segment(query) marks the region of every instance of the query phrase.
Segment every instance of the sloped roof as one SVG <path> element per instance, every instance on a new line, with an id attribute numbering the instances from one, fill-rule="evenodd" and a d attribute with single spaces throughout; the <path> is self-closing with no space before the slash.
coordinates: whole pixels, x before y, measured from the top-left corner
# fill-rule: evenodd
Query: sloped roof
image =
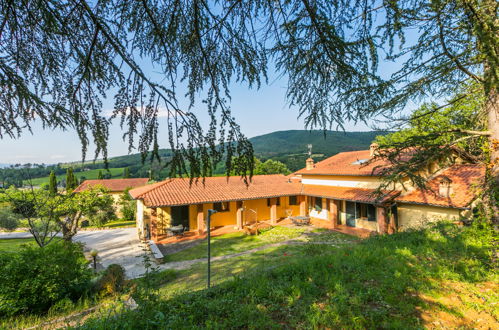
<path id="1" fill-rule="evenodd" d="M 481 183 L 483 183 L 485 175 L 485 165 L 463 164 L 461 165 L 454 165 L 446 169 L 427 183 L 428 190 L 424 191 L 419 189 L 397 198 L 395 201 L 407 203 L 424 204 L 438 206 L 458 208 L 466 208 L 474 199 Z M 452 192 L 449 197 L 443 197 L 439 195 L 439 185 L 443 178 L 451 181 Z"/>
<path id="2" fill-rule="evenodd" d="M 312 185 L 303 185 L 302 195 L 335 199 L 377 204 L 385 202 L 395 197 L 401 193 L 398 191 L 383 191 L 381 196 L 374 195 L 375 189 L 345 187 Z"/>
<path id="3" fill-rule="evenodd" d="M 298 171 L 294 174 L 300 174 L 305 175 L 309 174 L 320 175 L 344 175 L 377 176 L 381 175 L 381 168 L 374 170 L 375 167 L 380 166 L 387 166 L 389 162 L 382 161 L 380 160 L 368 165 L 362 163 L 371 158 L 369 150 L 361 150 L 359 151 L 343 152 L 319 162 L 315 164 L 313 169 L 308 170 L 305 168 Z"/>
<path id="4" fill-rule="evenodd" d="M 295 182 L 290 182 L 289 178 L 283 175 L 278 174 L 276 175 L 257 175 L 253 176 L 251 182 L 247 186 L 240 176 L 224 177 L 207 177 L 191 183 L 189 178 L 176 178 L 170 179 L 151 185 L 130 190 L 130 195 L 135 199 L 142 199 L 145 205 L 151 207 L 169 206 L 193 204 L 239 200 L 245 200 L 276 197 L 280 196 L 297 195 L 301 192 L 301 183 Z"/>
<path id="5" fill-rule="evenodd" d="M 110 179 L 90 180 L 86 180 L 77 187 L 73 192 L 78 192 L 83 191 L 95 186 L 102 186 L 112 192 L 118 192 L 126 190 L 128 188 L 134 188 L 146 185 L 149 180 L 148 178 L 129 178 L 125 179 Z"/>

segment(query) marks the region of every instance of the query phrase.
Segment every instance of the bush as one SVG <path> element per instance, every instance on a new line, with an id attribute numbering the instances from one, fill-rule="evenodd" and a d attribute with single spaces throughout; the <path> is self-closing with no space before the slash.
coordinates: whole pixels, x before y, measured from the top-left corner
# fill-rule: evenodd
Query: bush
<path id="1" fill-rule="evenodd" d="M 117 219 L 114 208 L 104 208 L 106 209 L 99 210 L 90 215 L 88 219 L 90 224 L 97 227 L 101 227 L 110 221 L 114 221 Z"/>
<path id="2" fill-rule="evenodd" d="M 45 312 L 58 302 L 65 299 L 77 300 L 88 290 L 92 273 L 84 256 L 81 245 L 64 241 L 59 241 L 50 244 L 43 248 L 28 246 L 23 246 L 18 253 L 10 254 L 0 254 L 0 302 L 0 315 L 7 316 L 28 312 L 33 313 L 40 313 Z"/>
<path id="3" fill-rule="evenodd" d="M 129 189 L 126 189 L 120 197 L 119 202 L 119 204 L 121 208 L 122 219 L 125 220 L 135 220 L 136 212 L 136 201 L 132 199 L 130 195 L 129 194 Z"/>
<path id="4" fill-rule="evenodd" d="M 122 266 L 117 264 L 110 264 L 107 268 L 103 273 L 96 283 L 94 289 L 97 292 L 102 296 L 110 294 L 115 294 L 120 292 L 123 287 L 125 283 L 125 272 Z"/>
<path id="5" fill-rule="evenodd" d="M 11 231 L 19 227 L 19 216 L 15 214 L 8 208 L 0 208 L 0 228 L 10 231 Z"/>

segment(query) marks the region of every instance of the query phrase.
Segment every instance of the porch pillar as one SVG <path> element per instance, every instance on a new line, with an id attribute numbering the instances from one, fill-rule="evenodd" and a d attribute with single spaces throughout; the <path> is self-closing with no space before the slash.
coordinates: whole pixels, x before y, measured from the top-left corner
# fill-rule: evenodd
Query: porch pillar
<path id="1" fill-rule="evenodd" d="M 396 226 L 395 215 L 392 209 L 390 213 L 389 212 L 388 223 L 388 233 L 391 234 L 395 233 L 397 230 Z"/>
<path id="2" fill-rule="evenodd" d="M 275 198 L 271 198 L 270 201 L 271 204 L 270 209 L 271 224 L 276 224 L 277 220 L 277 199 Z"/>
<path id="3" fill-rule="evenodd" d="M 300 216 L 306 216 L 306 196 L 299 196 L 300 198 Z"/>
<path id="4" fill-rule="evenodd" d="M 197 226 L 198 234 L 203 234 L 205 229 L 204 219 L 203 204 L 198 204 L 197 207 Z"/>
<path id="5" fill-rule="evenodd" d="M 336 201 L 332 199 L 329 199 L 329 220 L 333 229 L 337 227 L 338 217 L 338 205 Z"/>
<path id="6" fill-rule="evenodd" d="M 237 208 L 236 215 L 237 229 L 240 230 L 243 228 L 243 202 L 241 201 L 236 201 L 236 210 Z"/>
<path id="7" fill-rule="evenodd" d="M 158 238 L 158 223 L 157 212 L 157 208 L 151 208 L 150 219 L 151 241 L 157 242 Z"/>
<path id="8" fill-rule="evenodd" d="M 377 216 L 378 232 L 383 234 L 387 233 L 387 229 L 388 222 L 387 213 L 384 207 L 377 207 Z"/>

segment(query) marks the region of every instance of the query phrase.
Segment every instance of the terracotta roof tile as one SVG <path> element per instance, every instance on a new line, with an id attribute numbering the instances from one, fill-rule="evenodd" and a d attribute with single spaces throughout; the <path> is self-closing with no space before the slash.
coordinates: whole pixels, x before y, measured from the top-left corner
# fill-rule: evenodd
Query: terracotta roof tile
<path id="1" fill-rule="evenodd" d="M 296 195 L 300 194 L 301 188 L 301 184 L 296 182 L 291 182 L 285 175 L 257 175 L 252 178 L 251 184 L 246 185 L 240 177 L 207 177 L 191 184 L 189 178 L 174 178 L 163 181 L 156 184 L 131 190 L 130 195 L 136 199 L 142 199 L 145 205 L 151 207 L 182 205 L 239 200 L 244 200 L 275 197 L 279 196 Z"/>
<path id="2" fill-rule="evenodd" d="M 309 196 L 329 198 L 340 200 L 345 200 L 377 204 L 385 202 L 395 197 L 401 193 L 398 191 L 384 191 L 382 196 L 378 196 L 374 195 L 375 190 L 373 189 L 359 188 L 315 185 L 304 185 L 303 187 L 302 194 Z"/>
<path id="3" fill-rule="evenodd" d="M 418 189 L 397 198 L 396 201 L 401 202 L 432 205 L 459 208 L 466 208 L 474 199 L 480 184 L 483 182 L 485 175 L 485 166 L 481 165 L 454 165 L 448 168 L 432 179 L 427 184 L 429 190 L 424 191 Z M 443 197 L 439 195 L 439 187 L 440 183 L 443 178 L 450 179 L 452 190 L 449 197 Z"/>
<path id="4" fill-rule="evenodd" d="M 134 188 L 146 185 L 149 180 L 148 178 L 130 178 L 126 179 L 113 179 L 91 180 L 86 180 L 73 191 L 78 192 L 86 190 L 94 186 L 100 185 L 108 189 L 109 191 L 114 192 L 124 191 L 128 188 Z"/>
<path id="5" fill-rule="evenodd" d="M 314 168 L 309 170 L 305 168 L 298 171 L 295 173 L 305 175 L 309 174 L 322 175 L 351 175 L 372 176 L 381 175 L 381 168 L 374 170 L 376 166 L 385 166 L 389 163 L 382 161 L 377 161 L 365 166 L 363 162 L 370 159 L 370 150 L 361 150 L 359 151 L 343 152 L 319 162 L 315 164 Z"/>

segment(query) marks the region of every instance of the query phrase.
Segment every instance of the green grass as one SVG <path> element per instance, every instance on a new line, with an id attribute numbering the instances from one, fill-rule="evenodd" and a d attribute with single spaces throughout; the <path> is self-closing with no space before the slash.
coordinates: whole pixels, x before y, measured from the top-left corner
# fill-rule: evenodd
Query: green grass
<path id="1" fill-rule="evenodd" d="M 87 179 L 97 179 L 99 172 L 106 173 L 106 169 L 95 169 L 79 172 L 74 172 L 75 176 L 79 179 L 83 176 Z M 110 173 L 112 178 L 122 178 L 124 168 L 109 168 Z M 49 178 L 47 175 L 46 177 L 34 178 L 31 181 L 34 186 L 39 186 L 49 182 Z M 58 181 L 65 179 L 65 174 L 61 175 L 58 175 L 57 178 Z M 29 183 L 26 180 L 25 183 Z"/>
<path id="2" fill-rule="evenodd" d="M 493 253 L 494 232 L 489 228 L 461 228 L 447 224 L 434 228 L 391 235 L 372 237 L 359 243 L 339 246 L 311 244 L 275 247 L 253 254 L 212 263 L 214 288 L 204 290 L 206 278 L 206 264 L 198 264 L 186 270 L 175 272 L 169 271 L 155 276 L 160 285 L 158 298 L 151 299 L 150 295 L 136 295 L 140 307 L 133 311 L 120 311 L 110 316 L 100 315 L 86 323 L 85 327 L 94 329 L 145 328 L 195 328 L 199 327 L 218 328 L 385 328 L 418 329 L 444 322 L 442 326 L 453 328 L 459 327 L 470 328 L 479 326 L 497 328 L 499 315 L 496 304 L 498 300 L 498 276 L 494 270 Z"/>
<path id="3" fill-rule="evenodd" d="M 17 252 L 24 245 L 31 245 L 36 246 L 37 244 L 34 239 L 35 238 L 9 238 L 7 239 L 0 239 L 0 253 L 4 253 Z M 53 243 L 54 242 L 61 239 L 62 238 L 56 237 L 53 239 Z"/>
<path id="4" fill-rule="evenodd" d="M 292 228 L 277 226 L 265 231 L 258 235 L 247 235 L 241 232 L 230 233 L 214 237 L 211 240 L 211 244 L 212 256 L 222 256 L 249 250 L 258 247 L 299 237 L 305 230 L 303 229 Z M 206 257 L 207 245 L 207 241 L 203 240 L 200 244 L 173 254 L 168 255 L 164 257 L 164 262 L 168 262 L 190 260 L 202 258 Z"/>
<path id="5" fill-rule="evenodd" d="M 10 239 L 0 239 L 0 253 L 4 253 L 17 252 L 21 247 L 21 246 L 26 244 L 29 245 L 36 245 L 35 239 L 31 238 L 12 238 Z"/>

